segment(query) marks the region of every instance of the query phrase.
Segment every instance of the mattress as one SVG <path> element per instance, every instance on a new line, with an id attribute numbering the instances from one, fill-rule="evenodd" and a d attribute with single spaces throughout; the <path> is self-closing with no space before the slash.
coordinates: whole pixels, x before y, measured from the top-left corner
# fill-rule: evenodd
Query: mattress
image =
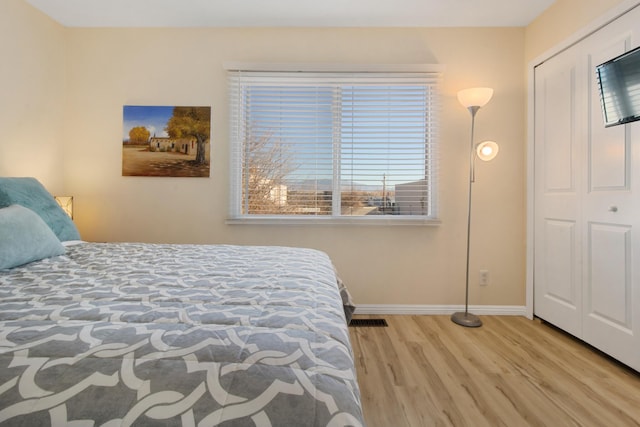
<path id="1" fill-rule="evenodd" d="M 0 421 L 12 425 L 142 426 L 146 425 L 223 426 L 364 426 L 356 376 L 345 316 L 349 311 L 348 298 L 326 253 L 300 248 L 218 245 L 175 245 L 120 243 L 107 244 L 83 243 L 67 247 L 66 254 L 0 271 Z"/>

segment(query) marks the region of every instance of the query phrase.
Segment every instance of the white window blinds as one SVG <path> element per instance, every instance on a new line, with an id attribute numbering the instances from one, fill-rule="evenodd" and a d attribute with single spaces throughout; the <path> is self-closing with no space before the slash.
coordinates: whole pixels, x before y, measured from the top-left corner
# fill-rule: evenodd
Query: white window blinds
<path id="1" fill-rule="evenodd" d="M 383 215 L 398 218 L 415 215 L 427 219 L 436 217 L 436 149 L 439 73 L 383 73 L 231 72 L 230 76 L 232 172 L 232 219 L 261 216 L 368 217 Z"/>

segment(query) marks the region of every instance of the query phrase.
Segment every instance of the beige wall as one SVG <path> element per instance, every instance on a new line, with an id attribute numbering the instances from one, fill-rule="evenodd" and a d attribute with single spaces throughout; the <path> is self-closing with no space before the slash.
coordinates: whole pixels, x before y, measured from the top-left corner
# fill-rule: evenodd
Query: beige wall
<path id="1" fill-rule="evenodd" d="M 63 191 L 63 153 L 61 149 L 65 100 L 65 29 L 21 0 L 1 0 L 0 5 L 0 129 L 0 176 L 36 176 L 52 192 Z"/>
<path id="2" fill-rule="evenodd" d="M 524 207 L 525 63 L 581 29 L 620 1 L 612 0 L 559 0 L 528 28 L 468 29 L 64 29 L 20 0 L 4 0 L 0 4 L 0 48 L 4 59 L 1 70 L 0 125 L 4 135 L 0 145 L 0 175 L 36 175 L 53 192 L 59 191 L 76 196 L 76 222 L 86 240 L 167 242 L 273 244 L 315 247 L 329 252 L 359 304 L 459 304 L 463 302 L 469 114 L 456 102 L 455 95 L 459 89 L 477 85 L 494 86 L 495 97 L 477 116 L 476 141 L 491 138 L 501 143 L 501 155 L 491 164 L 480 164 L 474 191 L 471 304 L 524 305 Z M 281 226 L 233 226 L 224 224 L 228 207 L 228 127 L 225 61 L 266 62 L 396 63 L 436 63 L 446 65 L 442 108 L 440 188 L 442 225 L 433 227 Z M 167 105 L 211 105 L 213 109 L 212 175 L 210 179 L 121 177 L 122 106 L 128 104 Z M 478 269 L 490 269 L 491 284 L 484 289 L 477 285 Z"/>
<path id="3" fill-rule="evenodd" d="M 526 60 L 530 61 L 537 57 L 582 29 L 615 6 L 629 1 L 627 0 L 555 0 L 557 1 L 526 28 L 525 46 Z"/>
<path id="4" fill-rule="evenodd" d="M 527 28 L 462 29 L 64 29 L 20 0 L 1 0 L 0 5 L 0 130 L 0 175 L 39 177 L 52 192 L 62 192 L 76 196 L 76 222 L 86 240 L 215 243 L 270 244 L 316 247 L 329 253 L 360 304 L 459 304 L 463 303 L 469 115 L 454 99 L 458 89 L 484 84 L 495 88 L 495 98 L 478 114 L 476 140 L 493 139 L 501 144 L 501 154 L 492 164 L 480 165 L 474 191 L 471 304 L 524 305 L 524 250 L 525 192 L 524 173 L 526 66 L 528 61 L 556 45 L 623 0 L 559 0 Z M 232 226 L 224 224 L 228 207 L 228 127 L 225 61 L 268 62 L 406 63 L 437 63 L 446 65 L 442 109 L 440 187 L 442 225 L 433 227 L 281 226 Z M 128 104 L 174 105 L 185 104 L 213 106 L 212 175 L 210 179 L 121 177 L 122 106 Z M 477 284 L 478 269 L 490 269 L 491 285 L 481 289 Z"/>
<path id="5" fill-rule="evenodd" d="M 474 207 L 471 304 L 524 305 L 524 159 L 524 81 L 524 28 L 476 29 L 68 29 L 69 79 L 67 118 L 65 129 L 65 189 L 76 197 L 76 221 L 85 240 L 124 241 L 265 244 L 315 247 L 329 253 L 359 304 L 462 304 L 464 295 L 468 154 L 470 114 L 456 102 L 456 91 L 478 84 L 495 87 L 494 99 L 477 115 L 477 140 L 493 139 L 501 143 L 500 156 L 491 164 L 479 165 Z M 437 63 L 446 65 L 442 109 L 440 187 L 442 225 L 436 227 L 312 226 L 308 227 L 225 225 L 229 195 L 227 85 L 224 61 L 263 62 L 396 63 Z M 210 179 L 121 177 L 122 105 L 211 105 L 213 112 L 212 175 Z M 483 289 L 477 285 L 478 269 L 490 269 L 491 284 Z"/>
<path id="6" fill-rule="evenodd" d="M 524 174 L 526 64 L 625 0 L 559 0 L 528 28 L 470 29 L 64 29 L 21 0 L 1 0 L 0 5 L 0 130 L 0 176 L 36 176 L 53 192 L 62 192 L 76 196 L 76 220 L 85 240 L 116 241 L 271 244 L 313 247 L 328 251 L 360 304 L 459 304 L 463 302 L 469 114 L 455 101 L 456 90 L 480 84 L 495 87 L 495 98 L 478 114 L 476 140 L 493 139 L 501 144 L 500 156 L 490 165 L 479 165 L 472 227 L 471 304 L 524 305 L 524 249 L 525 193 Z M 228 205 L 228 127 L 225 61 L 267 62 L 434 63 L 446 65 L 442 114 L 440 186 L 442 225 L 433 227 L 281 226 L 232 226 L 224 224 Z M 212 177 L 207 179 L 121 177 L 122 106 L 126 104 L 178 105 L 183 104 L 213 106 Z M 481 289 L 476 283 L 479 268 L 490 270 L 490 286 Z"/>

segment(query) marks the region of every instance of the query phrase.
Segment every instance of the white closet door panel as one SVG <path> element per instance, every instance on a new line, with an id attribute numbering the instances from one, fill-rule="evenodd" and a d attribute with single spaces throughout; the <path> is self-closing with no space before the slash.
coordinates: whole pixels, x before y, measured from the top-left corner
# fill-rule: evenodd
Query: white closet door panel
<path id="1" fill-rule="evenodd" d="M 630 44 L 630 34 L 625 33 L 606 41 L 595 48 L 589 55 L 589 69 L 594 71 L 589 73 L 590 95 L 590 120 L 588 144 L 589 145 L 588 172 L 589 190 L 592 192 L 603 191 L 628 190 L 630 166 L 629 157 L 629 143 L 625 126 L 617 126 L 605 128 L 601 108 L 597 81 L 594 67 L 608 60 L 625 52 Z"/>
<path id="2" fill-rule="evenodd" d="M 576 92 L 577 84 L 577 57 L 568 54 L 552 58 L 535 69 L 535 114 L 536 118 L 535 137 L 535 191 L 536 207 L 535 211 L 534 272 L 535 281 L 534 300 L 534 314 L 575 335 L 581 336 L 582 306 L 581 271 L 578 264 L 582 232 L 579 223 L 579 165 L 580 155 L 577 137 Z"/>
<path id="3" fill-rule="evenodd" d="M 549 74 L 544 73 L 540 81 L 541 87 L 541 98 L 544 102 L 544 123 L 548 124 L 540 135 L 543 148 L 541 155 L 544 168 L 542 172 L 544 177 L 542 192 L 547 195 L 555 193 L 575 193 L 574 147 L 575 143 L 573 130 L 574 124 L 572 111 L 575 86 L 575 69 L 574 64 L 558 60 L 559 64 L 552 63 L 544 65 L 550 70 Z"/>
<path id="4" fill-rule="evenodd" d="M 588 77 L 588 132 L 585 163 L 589 166 L 586 170 L 587 190 L 582 198 L 583 231 L 585 243 L 583 253 L 583 339 L 587 342 L 625 363 L 640 369 L 640 275 L 636 266 L 640 265 L 640 122 L 606 128 L 603 123 L 595 67 L 599 64 L 625 52 L 640 44 L 640 10 L 636 10 L 633 14 L 623 17 L 586 39 L 584 49 L 589 65 L 585 73 Z"/>
<path id="5" fill-rule="evenodd" d="M 575 311 L 580 309 L 579 297 L 581 284 L 576 280 L 575 267 L 577 261 L 575 248 L 576 234 L 576 224 L 571 221 L 564 221 L 547 219 L 544 228 L 544 257 L 543 262 L 545 266 L 544 270 L 544 286 L 542 290 L 542 297 L 549 300 L 553 305 L 558 304 L 564 306 L 565 310 Z M 545 311 L 541 307 L 541 312 Z"/>
<path id="6" fill-rule="evenodd" d="M 604 352 L 636 369 L 640 369 L 637 348 L 637 327 L 634 323 L 633 286 L 634 278 L 632 260 L 632 227 L 626 226 L 589 223 L 589 246 L 588 275 L 585 286 L 584 340 Z"/>
<path id="7" fill-rule="evenodd" d="M 625 226 L 614 226 L 605 224 L 591 223 L 589 227 L 589 257 L 588 264 L 589 274 L 587 280 L 586 306 L 587 316 L 595 320 L 604 322 L 628 334 L 632 332 L 631 316 L 632 312 L 631 301 L 631 285 L 632 267 L 630 263 L 631 257 L 631 227 Z"/>

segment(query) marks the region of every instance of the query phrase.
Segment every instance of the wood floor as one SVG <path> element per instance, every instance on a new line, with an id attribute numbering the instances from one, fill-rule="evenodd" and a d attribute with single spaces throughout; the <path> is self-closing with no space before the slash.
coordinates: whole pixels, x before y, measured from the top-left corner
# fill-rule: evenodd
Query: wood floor
<path id="1" fill-rule="evenodd" d="M 372 327 L 350 328 L 365 418 L 369 427 L 472 426 L 604 426 L 608 427 L 640 426 L 640 374 L 613 361 L 591 348 L 542 322 L 514 316 L 482 316 L 484 324 L 481 328 L 465 328 L 452 323 L 447 316 L 384 316 L 390 327 Z M 382 316 L 361 316 L 355 318 L 373 318 Z"/>

